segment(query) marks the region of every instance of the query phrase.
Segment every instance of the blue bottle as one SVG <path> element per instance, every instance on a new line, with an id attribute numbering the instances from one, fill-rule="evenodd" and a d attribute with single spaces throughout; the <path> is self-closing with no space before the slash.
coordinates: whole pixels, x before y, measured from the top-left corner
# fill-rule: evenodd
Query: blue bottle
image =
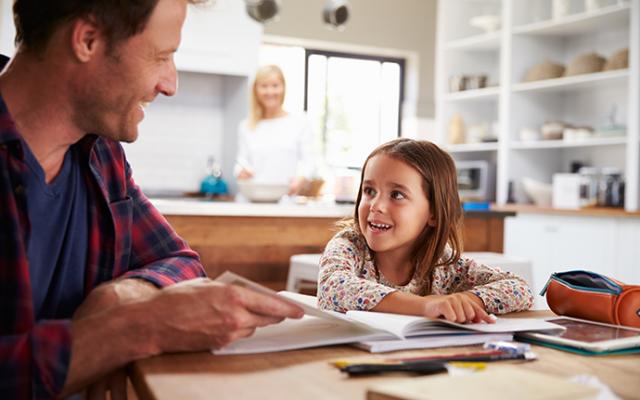
<path id="1" fill-rule="evenodd" d="M 228 195 L 228 187 L 226 182 L 222 178 L 222 173 L 220 165 L 216 162 L 213 157 L 209 157 L 207 163 L 207 174 L 201 183 L 200 192 L 209 198 L 225 195 Z"/>

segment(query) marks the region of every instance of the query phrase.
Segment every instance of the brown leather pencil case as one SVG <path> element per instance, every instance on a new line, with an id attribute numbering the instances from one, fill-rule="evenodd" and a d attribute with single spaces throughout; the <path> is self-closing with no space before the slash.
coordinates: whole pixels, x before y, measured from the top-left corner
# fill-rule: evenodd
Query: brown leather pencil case
<path id="1" fill-rule="evenodd" d="M 640 285 L 628 285 L 609 277 L 589 271 L 575 270 L 571 271 L 553 273 L 539 295 L 546 295 L 547 302 L 552 311 L 557 314 L 613 324 L 640 327 Z"/>

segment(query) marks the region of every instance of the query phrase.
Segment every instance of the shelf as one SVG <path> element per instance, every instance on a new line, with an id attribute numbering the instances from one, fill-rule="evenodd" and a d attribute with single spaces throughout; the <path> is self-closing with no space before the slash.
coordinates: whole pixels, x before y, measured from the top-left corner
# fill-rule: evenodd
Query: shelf
<path id="1" fill-rule="evenodd" d="M 603 138 L 598 138 L 586 139 L 578 141 L 550 140 L 531 141 L 525 142 L 519 141 L 511 144 L 511 149 L 520 150 L 532 150 L 558 148 L 575 148 L 597 146 L 612 146 L 625 145 L 627 141 L 626 137 L 622 136 L 623 137 Z"/>
<path id="2" fill-rule="evenodd" d="M 513 34 L 521 34 L 547 36 L 569 36 L 580 35 L 586 33 L 593 33 L 629 24 L 630 10 L 630 4 L 605 6 L 598 10 L 590 12 L 583 12 L 566 16 L 562 18 L 537 22 L 519 26 L 513 29 Z"/>
<path id="3" fill-rule="evenodd" d="M 464 144 L 446 145 L 445 150 L 451 153 L 476 152 L 486 152 L 497 151 L 498 146 L 498 142 L 487 142 L 485 143 L 474 143 Z"/>
<path id="4" fill-rule="evenodd" d="M 469 101 L 492 100 L 497 100 L 499 95 L 500 89 L 497 85 L 493 87 L 488 87 L 480 89 L 468 90 L 458 92 L 448 93 L 443 96 L 444 100 L 449 102 L 458 101 Z"/>
<path id="5" fill-rule="evenodd" d="M 517 83 L 512 85 L 512 91 L 517 93 L 528 92 L 539 92 L 543 91 L 548 92 L 566 91 L 570 90 L 590 88 L 600 86 L 609 86 L 614 83 L 618 82 L 623 83 L 628 80 L 629 74 L 628 68 L 627 69 L 616 70 L 571 76 L 537 81 Z"/>
<path id="6" fill-rule="evenodd" d="M 444 49 L 449 50 L 487 51 L 499 51 L 501 32 L 499 31 L 472 36 L 460 39 L 450 41 L 444 44 Z"/>

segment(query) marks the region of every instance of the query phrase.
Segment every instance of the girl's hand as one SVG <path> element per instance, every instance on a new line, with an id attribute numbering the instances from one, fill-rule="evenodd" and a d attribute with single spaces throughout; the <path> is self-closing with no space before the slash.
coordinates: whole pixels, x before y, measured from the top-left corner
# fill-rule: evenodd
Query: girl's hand
<path id="1" fill-rule="evenodd" d="M 431 295 L 424 297 L 424 301 L 423 316 L 430 318 L 437 318 L 442 317 L 449 321 L 461 323 L 479 322 L 494 323 L 495 319 L 488 315 L 484 307 L 484 304 L 480 298 L 471 292 L 462 292 L 449 295 Z"/>

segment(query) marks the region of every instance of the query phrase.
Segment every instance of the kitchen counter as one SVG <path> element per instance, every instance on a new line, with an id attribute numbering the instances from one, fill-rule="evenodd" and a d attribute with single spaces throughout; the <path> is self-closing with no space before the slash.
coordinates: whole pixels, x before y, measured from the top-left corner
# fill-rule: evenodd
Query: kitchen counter
<path id="1" fill-rule="evenodd" d="M 164 215 L 201 216 L 278 217 L 306 217 L 329 218 L 342 218 L 353 214 L 354 206 L 350 204 L 340 205 L 327 202 L 309 202 L 305 204 L 297 204 L 293 202 L 267 203 L 232 202 L 213 201 L 201 199 L 152 199 L 151 203 Z"/>
<path id="2" fill-rule="evenodd" d="M 563 215 L 593 217 L 605 217 L 622 218 L 631 217 L 640 218 L 640 211 L 627 211 L 622 208 L 598 207 L 590 207 L 579 209 L 561 209 L 549 207 L 541 207 L 529 204 L 507 204 L 505 205 L 492 205 L 491 210 L 498 212 L 504 211 L 505 212 L 522 213 Z"/>

